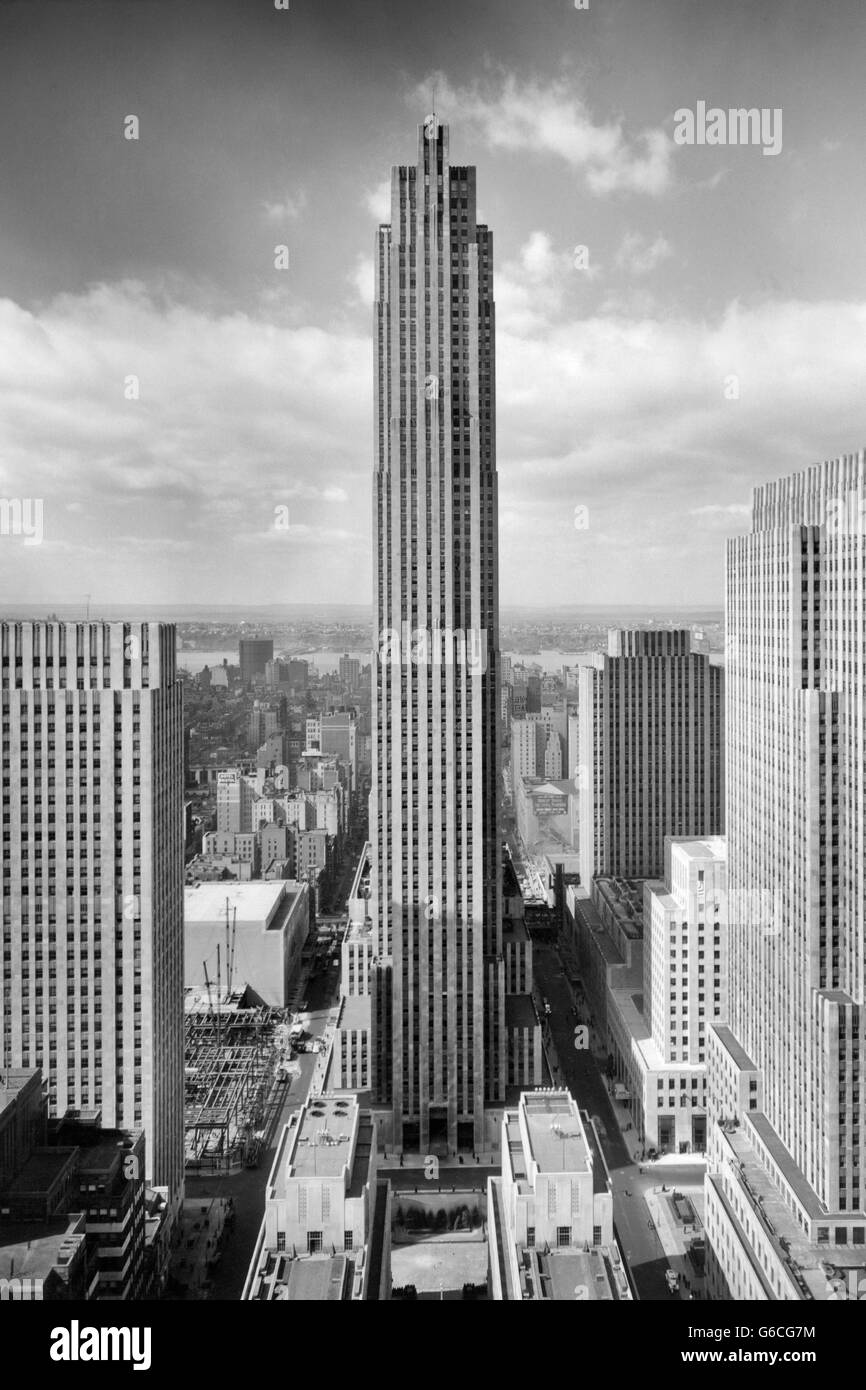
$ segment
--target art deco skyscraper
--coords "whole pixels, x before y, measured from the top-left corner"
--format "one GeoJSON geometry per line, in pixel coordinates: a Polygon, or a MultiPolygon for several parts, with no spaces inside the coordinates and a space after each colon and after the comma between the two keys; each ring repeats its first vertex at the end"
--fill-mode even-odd
{"type": "Polygon", "coordinates": [[[866,464],[862,453],[835,460],[754,489],[751,534],[729,540],[727,557],[727,643],[726,818],[729,866],[729,1026],[711,1030],[708,1056],[710,1167],[707,1183],[707,1225],[712,1295],[740,1299],[856,1297],[858,1282],[866,1294],[866,1193],[864,1187],[866,940],[866,464]]]}
{"type": "Polygon", "coordinates": [[[2,822],[0,1020],[3,1065],[41,1068],[48,1085],[51,1112],[62,1115],[69,1107],[100,1110],[105,1127],[145,1128],[148,1179],[180,1197],[183,1177],[183,768],[182,691],[175,672],[175,628],[160,623],[38,622],[0,622],[0,783],[2,822]]]}
{"type": "Polygon", "coordinates": [[[689,630],[610,630],[607,654],[599,654],[579,672],[578,769],[570,769],[580,789],[580,873],[587,889],[594,875],[660,879],[665,872],[665,836],[686,837],[715,836],[722,830],[723,780],[722,744],[724,683],[722,667],[711,664],[708,655],[692,651],[689,630]]]}
{"type": "Polygon", "coordinates": [[[492,234],[476,222],[475,169],[449,164],[448,129],[431,117],[419,131],[417,165],[391,170],[391,224],[379,227],[376,266],[376,416],[374,633],[371,911],[386,998],[378,999],[379,1047],[374,1064],[377,1092],[392,1103],[394,1146],[410,1151],[478,1148],[484,1141],[484,1101],[503,1098],[504,1036],[498,788],[498,583],[492,234]]]}

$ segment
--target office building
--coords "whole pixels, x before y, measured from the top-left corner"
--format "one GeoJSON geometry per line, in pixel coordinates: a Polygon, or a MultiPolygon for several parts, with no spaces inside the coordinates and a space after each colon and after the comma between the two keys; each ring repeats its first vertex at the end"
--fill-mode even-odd
{"type": "Polygon", "coordinates": [[[598,654],[580,670],[578,762],[581,880],[587,888],[595,874],[629,878],[660,878],[664,871],[664,841],[667,834],[679,837],[717,835],[722,831],[722,797],[723,671],[704,654],[691,652],[688,630],[611,630],[607,654],[598,654]]]}
{"type": "Polygon", "coordinates": [[[711,1031],[708,1051],[709,1169],[705,1188],[710,1296],[760,1300],[853,1299],[866,1294],[866,1172],[864,1168],[864,1003],[866,999],[866,855],[863,848],[866,819],[866,525],[866,458],[861,450],[754,489],[751,533],[728,541],[726,587],[727,732],[726,769],[729,906],[729,1004],[727,1022],[711,1031]]]}
{"type": "Polygon", "coordinates": [[[347,653],[339,658],[339,677],[341,685],[352,692],[359,686],[361,665],[359,659],[350,657],[347,653]]]}
{"type": "Polygon", "coordinates": [[[485,1141],[484,1099],[502,1100],[505,1061],[501,947],[501,846],[497,788],[499,739],[497,497],[495,453],[493,255],[491,230],[475,221],[475,169],[449,163],[448,129],[432,117],[419,129],[417,165],[391,170],[391,224],[379,226],[376,254],[376,322],[375,413],[378,455],[374,483],[375,568],[374,575],[373,774],[370,804],[371,906],[383,990],[387,997],[375,1060],[375,1090],[391,1107],[390,1146],[414,1152],[473,1150],[485,1141]]]}
{"type": "Polygon", "coordinates": [[[180,1200],[183,1170],[183,898],[184,866],[182,693],[175,666],[175,627],[159,623],[49,622],[0,622],[0,698],[2,702],[2,876],[0,880],[2,935],[0,1030],[4,1066],[42,1068],[53,1114],[97,1108],[107,1129],[145,1130],[149,1181],[180,1200]]]}
{"type": "Polygon", "coordinates": [[[241,682],[245,687],[251,685],[256,676],[264,677],[269,663],[273,662],[274,650],[273,638],[240,638],[239,643],[239,659],[241,682]]]}

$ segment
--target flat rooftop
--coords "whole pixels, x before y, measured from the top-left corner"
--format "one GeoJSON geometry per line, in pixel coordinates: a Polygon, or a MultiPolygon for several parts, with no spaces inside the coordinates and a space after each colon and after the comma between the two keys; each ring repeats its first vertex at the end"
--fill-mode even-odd
{"type": "Polygon", "coordinates": [[[580,1251],[570,1248],[538,1255],[538,1273],[544,1297],[557,1301],[614,1301],[615,1295],[606,1261],[600,1250],[580,1251]]]}
{"type": "Polygon", "coordinates": [[[20,1094],[39,1073],[37,1069],[29,1068],[8,1068],[0,1070],[0,1117],[8,1107],[15,1104],[20,1094]]]}
{"type": "Polygon", "coordinates": [[[672,848],[680,854],[690,859],[703,860],[710,858],[724,861],[727,857],[727,848],[725,838],[720,836],[710,836],[685,839],[675,838],[672,848]]]}
{"type": "MultiPolygon", "coordinates": [[[[809,1240],[757,1156],[747,1132],[738,1128],[725,1131],[724,1139],[735,1158],[739,1175],[738,1186],[749,1193],[748,1201],[758,1225],[762,1225],[790,1270],[796,1274],[815,1299],[827,1299],[833,1288],[827,1273],[828,1266],[844,1270],[866,1268],[866,1246],[841,1246],[819,1245],[809,1240]]],[[[814,1219],[823,1217],[828,1227],[833,1225],[833,1217],[822,1210],[813,1191],[782,1145],[765,1116],[750,1111],[746,1119],[784,1169],[784,1176],[814,1219]]],[[[742,1225],[734,1213],[730,1213],[737,1226],[742,1225]]],[[[715,1178],[717,1191],[721,1191],[720,1179],[715,1178]]]]}
{"type": "Polygon", "coordinates": [[[361,1031],[371,1028],[371,998],[368,994],[364,996],[344,996],[339,1019],[339,1028],[348,1030],[361,1031]]]}
{"type": "Polygon", "coordinates": [[[227,900],[231,922],[235,915],[238,926],[252,926],[270,929],[283,925],[277,911],[284,898],[289,905],[298,897],[302,887],[294,880],[274,880],[270,881],[202,883],[184,888],[184,919],[187,924],[211,924],[215,922],[225,923],[227,900]]]}
{"type": "Polygon", "coordinates": [[[352,1096],[345,1094],[341,1096],[311,1098],[307,1103],[293,1132],[293,1140],[286,1158],[285,1177],[332,1177],[340,1175],[352,1160],[354,1138],[359,1125],[359,1107],[352,1096]]]}
{"type": "Polygon", "coordinates": [[[32,1194],[47,1194],[68,1168],[75,1154],[74,1146],[52,1149],[38,1149],[30,1155],[8,1187],[8,1193],[17,1195],[32,1194]]]}
{"type": "Polygon", "coordinates": [[[292,1260],[289,1265],[287,1283],[287,1296],[290,1301],[334,1301],[343,1300],[349,1264],[344,1254],[330,1257],[309,1257],[292,1260]]]}
{"type": "Polygon", "coordinates": [[[589,1151],[581,1119],[576,1104],[567,1092],[531,1092],[524,1095],[521,1104],[525,1117],[532,1155],[541,1173],[577,1172],[587,1170],[590,1162],[589,1151]]]}
{"type": "Polygon", "coordinates": [[[57,1217],[45,1222],[0,1224],[0,1279],[18,1278],[45,1279],[57,1265],[65,1263],[85,1238],[83,1232],[76,1229],[82,1222],[81,1213],[57,1217]]]}
{"type": "Polygon", "coordinates": [[[638,937],[642,933],[643,919],[643,903],[645,879],[620,879],[599,877],[593,880],[593,890],[601,899],[609,911],[615,916],[618,925],[630,938],[638,937]]]}
{"type": "Polygon", "coordinates": [[[755,1063],[744,1050],[729,1027],[725,1025],[715,1024],[715,1031],[719,1041],[731,1057],[737,1067],[741,1070],[752,1071],[757,1070],[755,1063]]]}

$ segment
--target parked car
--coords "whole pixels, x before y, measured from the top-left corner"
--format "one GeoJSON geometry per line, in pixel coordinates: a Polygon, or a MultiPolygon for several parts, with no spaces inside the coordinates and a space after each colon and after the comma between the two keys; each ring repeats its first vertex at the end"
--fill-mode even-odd
{"type": "Polygon", "coordinates": [[[665,1272],[665,1278],[670,1292],[673,1293],[677,1292],[679,1287],[679,1276],[675,1271],[669,1268],[665,1272]]]}

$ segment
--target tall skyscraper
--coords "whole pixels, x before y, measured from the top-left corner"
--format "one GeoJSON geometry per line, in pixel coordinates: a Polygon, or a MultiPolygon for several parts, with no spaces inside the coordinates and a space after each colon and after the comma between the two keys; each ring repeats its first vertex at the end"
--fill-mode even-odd
{"type": "Polygon", "coordinates": [[[182,1191],[184,1096],[183,1023],[183,763],[182,690],[175,671],[175,627],[159,623],[0,622],[0,672],[2,815],[0,1065],[42,1068],[53,1114],[70,1109],[100,1109],[105,1128],[145,1129],[148,1178],[178,1198],[182,1191]]]}
{"type": "Polygon", "coordinates": [[[273,662],[274,648],[273,639],[265,638],[240,638],[239,643],[239,663],[242,683],[246,686],[251,684],[255,675],[264,675],[269,662],[273,662]]]}
{"type": "Polygon", "coordinates": [[[712,1029],[708,1051],[710,1131],[707,1223],[713,1296],[746,1299],[854,1297],[866,1295],[866,1199],[864,1167],[864,1011],[866,974],[866,462],[861,451],[754,489],[751,534],[728,541],[726,593],[727,656],[726,811],[729,864],[729,1026],[712,1029]]]}
{"type": "Polygon", "coordinates": [[[691,652],[689,630],[610,630],[608,654],[600,654],[579,670],[578,767],[570,770],[580,790],[580,854],[582,883],[588,888],[593,875],[660,879],[664,872],[664,837],[715,836],[722,830],[723,782],[723,671],[704,654],[691,652]]]}
{"type": "Polygon", "coordinates": [[[497,778],[499,731],[497,497],[495,429],[493,254],[491,231],[476,222],[475,169],[449,164],[448,129],[432,117],[419,129],[417,165],[391,170],[391,223],[379,227],[376,260],[376,415],[374,635],[371,907],[383,990],[376,1007],[381,1044],[375,1062],[377,1092],[392,1103],[394,1146],[409,1151],[472,1149],[484,1141],[484,1101],[503,1098],[504,1030],[499,812],[497,778]]]}

